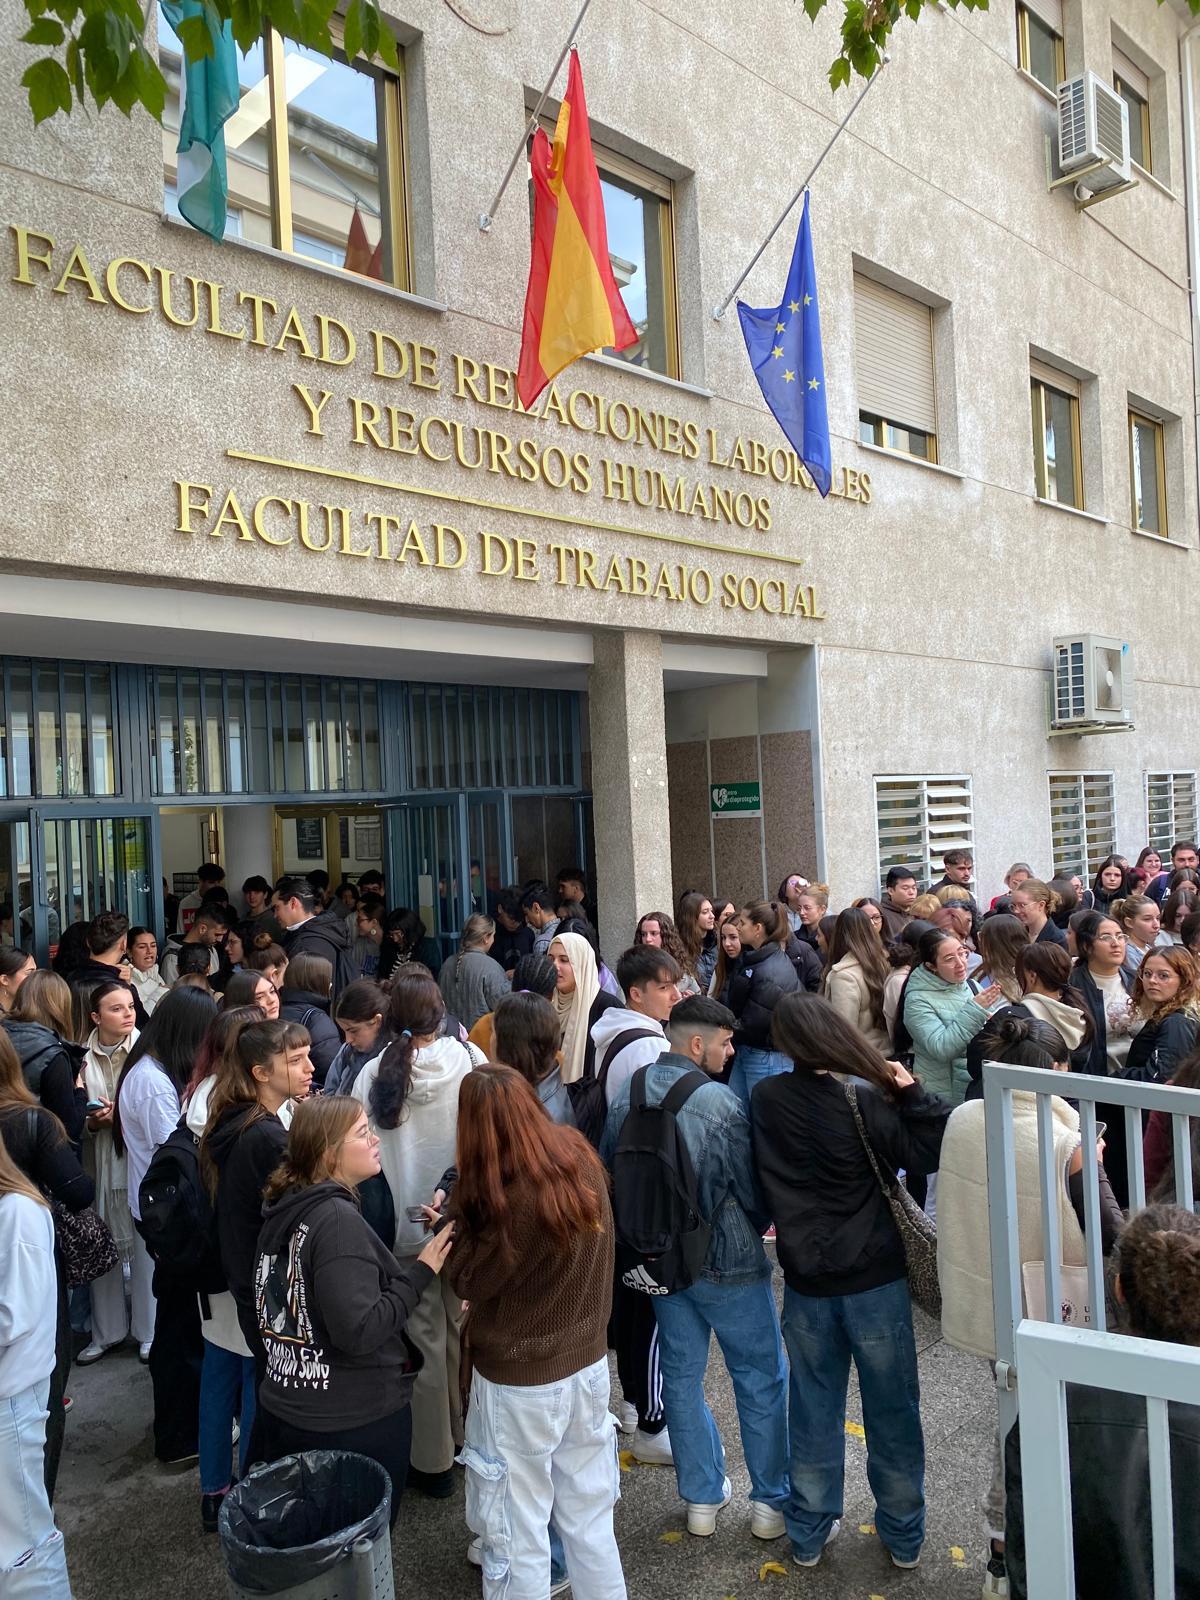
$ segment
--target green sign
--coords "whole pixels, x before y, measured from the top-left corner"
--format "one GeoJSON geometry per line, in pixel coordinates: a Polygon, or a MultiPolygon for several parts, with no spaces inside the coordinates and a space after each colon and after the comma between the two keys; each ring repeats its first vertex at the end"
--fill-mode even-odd
{"type": "Polygon", "coordinates": [[[730,817],[756,818],[762,816],[760,783],[756,782],[713,784],[710,789],[711,814],[713,818],[730,817]]]}

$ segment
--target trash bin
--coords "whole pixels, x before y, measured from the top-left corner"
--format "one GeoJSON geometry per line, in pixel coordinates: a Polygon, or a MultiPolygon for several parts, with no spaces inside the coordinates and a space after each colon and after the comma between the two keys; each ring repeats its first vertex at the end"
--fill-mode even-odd
{"type": "Polygon", "coordinates": [[[227,1570],[229,1595],[236,1600],[272,1595],[282,1600],[394,1600],[390,1536],[391,1482],[379,1463],[353,1452],[320,1450],[291,1455],[257,1467],[227,1493],[219,1515],[219,1538],[227,1570]]]}

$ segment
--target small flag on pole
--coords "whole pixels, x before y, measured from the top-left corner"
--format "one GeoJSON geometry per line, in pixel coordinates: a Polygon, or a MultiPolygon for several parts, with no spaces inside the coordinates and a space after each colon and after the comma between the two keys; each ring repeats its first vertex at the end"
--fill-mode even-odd
{"type": "Polygon", "coordinates": [[[356,203],[350,223],[344,260],[345,270],[382,281],[382,258],[383,242],[382,237],[372,250],[360,210],[356,203]]]}
{"type": "Polygon", "coordinates": [[[559,114],[552,147],[542,128],[534,133],[530,165],[534,184],[534,222],[531,263],[526,296],[518,379],[518,397],[527,410],[556,375],[585,353],[606,348],[624,349],[639,338],[621,298],[610,264],[601,187],[592,149],[582,76],[577,54],[572,51],[567,90],[559,114]]]}
{"type": "Polygon", "coordinates": [[[749,357],[765,401],[824,498],[831,488],[831,457],[816,281],[809,217],[809,197],[807,192],[783,298],[778,307],[753,309],[738,300],[738,311],[749,357]]]}
{"type": "Polygon", "coordinates": [[[178,207],[185,220],[217,241],[223,237],[226,219],[228,177],[223,125],[238,107],[240,96],[236,49],[229,21],[214,32],[210,14],[199,0],[163,0],[163,12],[177,34],[181,23],[190,18],[203,18],[212,35],[213,53],[192,63],[184,50],[180,71],[181,97],[177,176],[178,207]]]}

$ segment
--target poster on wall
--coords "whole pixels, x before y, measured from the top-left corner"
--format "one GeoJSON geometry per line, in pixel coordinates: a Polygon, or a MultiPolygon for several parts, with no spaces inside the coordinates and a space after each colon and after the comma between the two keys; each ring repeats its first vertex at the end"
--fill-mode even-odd
{"type": "Polygon", "coordinates": [[[297,857],[302,860],[311,861],[321,861],[324,857],[324,832],[322,818],[298,818],[296,823],[297,857]]]}
{"type": "Polygon", "coordinates": [[[356,822],[354,830],[355,860],[360,863],[375,863],[381,860],[382,851],[381,836],[381,825],[377,822],[356,822]]]}

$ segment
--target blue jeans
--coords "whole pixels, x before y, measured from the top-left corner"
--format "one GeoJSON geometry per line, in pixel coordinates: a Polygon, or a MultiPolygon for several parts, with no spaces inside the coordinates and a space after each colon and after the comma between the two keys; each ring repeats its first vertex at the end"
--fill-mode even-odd
{"type": "Polygon", "coordinates": [[[49,1383],[48,1378],[12,1396],[0,1400],[0,1592],[6,1600],[72,1600],[62,1535],[55,1526],[44,1479],[44,1461],[49,1383]]]}
{"type": "Polygon", "coordinates": [[[690,1504],[712,1505],[721,1503],[726,1463],[721,1438],[702,1391],[712,1333],[716,1334],[734,1389],[743,1449],[751,1483],[750,1498],[783,1510],[788,1503],[786,1414],[787,1374],[770,1279],[734,1286],[701,1279],[687,1289],[652,1301],[659,1329],[659,1353],[667,1417],[680,1496],[690,1504]]]}
{"type": "Polygon", "coordinates": [[[847,1296],[812,1297],[785,1290],[782,1325],[791,1368],[789,1419],[792,1503],[785,1515],[795,1552],[803,1560],[819,1553],[834,1521],[843,1515],[846,1392],[851,1358],[857,1368],[866,1438],[868,1479],[876,1501],[875,1527],[884,1546],[903,1561],[916,1557],[924,1539],[924,1448],[919,1409],[919,1384],[908,1287],[903,1279],[880,1287],[847,1296]]]}
{"type": "Polygon", "coordinates": [[[790,1071],[793,1065],[792,1060],[782,1053],[741,1044],[737,1047],[729,1077],[729,1087],[737,1096],[745,1111],[749,1116],[751,1095],[756,1084],[766,1078],[790,1071]]]}
{"type": "Polygon", "coordinates": [[[567,1573],[564,1548],[560,1537],[552,1521],[549,1525],[551,1587],[565,1580],[567,1573]]]}
{"type": "Polygon", "coordinates": [[[239,1476],[245,1472],[256,1406],[255,1366],[252,1358],[241,1356],[205,1339],[200,1391],[198,1444],[201,1494],[217,1494],[229,1489],[231,1461],[231,1423],[235,1412],[240,1412],[239,1476]]]}

